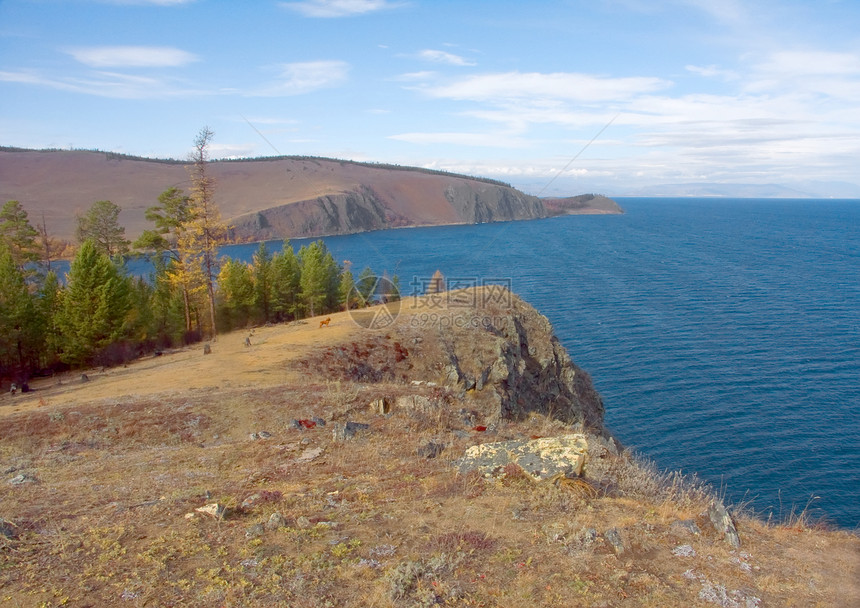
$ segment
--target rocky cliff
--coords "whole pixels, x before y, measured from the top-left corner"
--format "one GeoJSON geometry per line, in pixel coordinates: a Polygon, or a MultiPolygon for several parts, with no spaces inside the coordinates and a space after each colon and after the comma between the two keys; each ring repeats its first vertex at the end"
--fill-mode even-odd
{"type": "MultiPolygon", "coordinates": [[[[214,161],[208,166],[216,184],[216,202],[236,241],[247,241],[342,234],[397,227],[473,223],[542,218],[552,214],[540,199],[526,194],[498,181],[416,168],[304,157],[279,157],[248,160],[214,161]]],[[[156,203],[159,193],[172,186],[188,191],[190,187],[185,163],[87,151],[43,151],[0,148],[0,201],[18,199],[32,218],[44,219],[54,237],[73,239],[77,218],[97,200],[110,200],[123,208],[119,220],[132,240],[151,225],[145,218],[145,210],[156,203]]],[[[588,201],[564,212],[589,213],[592,207],[588,201]]]]}
{"type": "Polygon", "coordinates": [[[323,369],[327,375],[355,382],[398,382],[408,385],[445,387],[477,424],[492,425],[504,420],[522,420],[535,412],[571,424],[581,424],[592,431],[603,435],[604,406],[588,374],[576,365],[555,336],[549,320],[508,290],[497,286],[486,286],[408,299],[389,306],[392,321],[347,343],[328,347],[298,364],[306,369],[323,369]]]}

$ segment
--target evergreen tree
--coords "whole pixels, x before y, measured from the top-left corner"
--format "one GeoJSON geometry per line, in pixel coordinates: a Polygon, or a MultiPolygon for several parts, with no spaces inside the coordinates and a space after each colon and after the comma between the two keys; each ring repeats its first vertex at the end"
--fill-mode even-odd
{"type": "Polygon", "coordinates": [[[117,267],[104,252],[99,249],[93,240],[87,239],[83,244],[71,264],[57,320],[57,325],[62,335],[62,351],[60,357],[64,362],[78,366],[92,363],[100,352],[108,346],[121,340],[124,336],[128,321],[127,316],[131,307],[129,279],[121,274],[117,267]]]}
{"type": "Polygon", "coordinates": [[[273,272],[272,256],[268,252],[265,243],[261,242],[258,249],[253,256],[253,262],[254,304],[258,318],[261,322],[266,323],[270,322],[273,318],[274,313],[272,300],[273,292],[272,276],[273,272]]]}
{"type": "Polygon", "coordinates": [[[125,228],[120,225],[118,218],[122,208],[108,200],[102,200],[94,203],[87,213],[77,218],[78,223],[76,235],[80,244],[91,238],[97,249],[110,257],[125,255],[129,251],[130,241],[125,238],[125,228]]]}
{"type": "Polygon", "coordinates": [[[38,293],[38,300],[44,340],[41,362],[43,367],[49,367],[57,361],[61,346],[62,340],[57,322],[62,294],[62,288],[56,273],[50,271],[46,274],[38,293]]]}
{"type": "Polygon", "coordinates": [[[299,255],[301,266],[300,287],[302,300],[310,316],[313,316],[337,309],[338,305],[339,270],[332,256],[321,239],[301,248],[299,255]]]}
{"type": "Polygon", "coordinates": [[[254,307],[255,298],[253,278],[250,267],[246,263],[234,260],[228,259],[221,266],[221,270],[218,277],[219,313],[222,327],[227,330],[248,325],[254,307]]]}
{"type": "Polygon", "coordinates": [[[377,280],[375,274],[370,267],[365,267],[359,275],[356,286],[358,292],[362,299],[361,306],[367,306],[373,298],[377,280]]]}
{"type": "Polygon", "coordinates": [[[38,365],[42,334],[40,330],[41,325],[37,307],[28,287],[23,273],[17,265],[11,252],[5,244],[0,243],[0,375],[7,375],[16,380],[28,380],[32,368],[38,365]]]}
{"type": "Polygon", "coordinates": [[[272,273],[271,282],[271,301],[275,319],[280,321],[296,318],[301,315],[302,311],[300,299],[300,278],[301,272],[300,263],[289,241],[284,241],[282,252],[274,255],[271,264],[272,273]]]}
{"type": "MultiPolygon", "coordinates": [[[[164,305],[172,299],[163,290],[173,286],[181,292],[185,323],[185,331],[187,335],[193,330],[192,315],[193,297],[195,293],[203,288],[203,275],[199,257],[191,249],[179,248],[180,237],[192,219],[191,197],[185,195],[181,189],[170,187],[161,193],[158,198],[159,204],[148,208],[145,213],[146,219],[154,223],[156,228],[144,231],[134,244],[135,248],[154,251],[153,259],[156,267],[156,283],[164,276],[168,281],[160,283],[159,302],[164,305]]],[[[162,331],[173,332],[164,325],[168,317],[162,314],[160,318],[162,323],[162,331]]],[[[162,313],[168,312],[168,308],[162,307],[162,313]]],[[[194,245],[193,238],[187,242],[194,245]]]]}
{"type": "Polygon", "coordinates": [[[30,223],[26,212],[18,200],[8,200],[0,210],[0,240],[5,246],[11,255],[14,263],[18,268],[23,270],[26,264],[39,261],[40,256],[36,239],[39,233],[30,223]]]}
{"type": "Polygon", "coordinates": [[[344,306],[344,310],[349,310],[360,305],[360,297],[356,289],[355,281],[351,271],[347,267],[341,274],[339,289],[339,297],[344,306]]]}

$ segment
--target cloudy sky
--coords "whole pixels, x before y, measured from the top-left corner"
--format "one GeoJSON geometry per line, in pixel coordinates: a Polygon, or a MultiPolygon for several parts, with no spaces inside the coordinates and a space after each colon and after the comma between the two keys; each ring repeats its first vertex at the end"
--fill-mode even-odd
{"type": "Polygon", "coordinates": [[[198,129],[208,125],[215,133],[213,157],[307,155],[430,167],[503,179],[533,194],[627,193],[658,184],[692,183],[818,185],[826,195],[860,185],[860,4],[854,0],[474,0],[45,0],[0,0],[0,145],[34,148],[87,148],[154,157],[186,158],[198,129]]]}

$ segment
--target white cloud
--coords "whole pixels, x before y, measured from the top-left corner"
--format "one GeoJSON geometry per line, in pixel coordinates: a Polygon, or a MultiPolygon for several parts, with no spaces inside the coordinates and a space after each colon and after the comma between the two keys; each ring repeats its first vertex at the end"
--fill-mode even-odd
{"type": "Polygon", "coordinates": [[[435,133],[419,132],[390,135],[389,139],[418,144],[437,144],[505,148],[523,148],[533,145],[528,140],[507,134],[471,132],[439,132],[435,133]]]}
{"type": "Polygon", "coordinates": [[[427,87],[421,90],[432,97],[462,100],[485,101],[495,101],[517,99],[528,99],[532,100],[551,99],[586,102],[599,102],[618,101],[637,95],[669,87],[673,83],[663,79],[651,77],[631,77],[611,78],[578,73],[531,73],[510,72],[484,74],[462,79],[453,83],[436,87],[427,87]]]}
{"type": "Polygon", "coordinates": [[[195,90],[172,80],[149,77],[137,76],[105,71],[94,72],[86,77],[48,77],[35,72],[21,71],[17,72],[0,72],[0,81],[34,85],[76,93],[116,99],[153,99],[206,94],[201,90],[195,90]]]}
{"type": "Polygon", "coordinates": [[[782,50],[771,53],[766,59],[755,66],[756,71],[766,73],[791,76],[791,77],[814,75],[860,75],[860,55],[852,53],[819,51],[802,51],[782,50]]]}
{"type": "Polygon", "coordinates": [[[97,47],[78,47],[69,49],[65,51],[80,62],[91,67],[100,68],[131,67],[179,67],[199,60],[198,56],[183,50],[171,47],[125,46],[101,46],[97,47]]]}
{"type": "Polygon", "coordinates": [[[365,14],[390,8],[397,6],[385,0],[306,0],[299,2],[282,2],[281,6],[297,12],[307,17],[324,18],[334,18],[365,14]]]}
{"type": "Polygon", "coordinates": [[[391,80],[398,81],[411,82],[424,80],[428,80],[436,76],[438,74],[433,71],[420,71],[418,72],[405,73],[391,79],[391,80]]]}
{"type": "Polygon", "coordinates": [[[727,81],[739,79],[738,73],[732,70],[722,69],[715,65],[704,66],[686,65],[685,69],[690,72],[708,78],[719,78],[727,81]]]}
{"type": "Polygon", "coordinates": [[[319,60],[321,61],[302,62],[283,64],[280,68],[280,77],[271,85],[250,94],[252,96],[288,96],[304,94],[320,89],[336,86],[346,81],[349,67],[346,62],[334,60],[319,60]]]}
{"type": "Polygon", "coordinates": [[[420,58],[431,62],[448,64],[458,66],[472,66],[476,64],[467,60],[461,56],[438,50],[427,49],[422,51],[418,54],[420,58]]]}

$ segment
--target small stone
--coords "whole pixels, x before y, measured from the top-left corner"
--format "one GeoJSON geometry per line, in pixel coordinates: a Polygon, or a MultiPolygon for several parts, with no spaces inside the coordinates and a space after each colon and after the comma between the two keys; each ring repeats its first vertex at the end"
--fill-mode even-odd
{"type": "Polygon", "coordinates": [[[732,518],[722,503],[718,501],[711,504],[708,509],[708,515],[717,533],[722,535],[728,544],[737,549],[740,545],[740,539],[736,527],[732,518]]]}
{"type": "Polygon", "coordinates": [[[250,432],[249,438],[252,440],[257,440],[259,437],[257,433],[256,432],[252,432],[251,434],[250,432]]]}
{"type": "Polygon", "coordinates": [[[444,449],[444,445],[439,444],[431,441],[423,447],[418,448],[417,453],[420,458],[433,459],[440,455],[444,449]]]}
{"type": "Polygon", "coordinates": [[[272,435],[270,432],[263,430],[264,431],[259,431],[257,434],[260,439],[268,439],[272,437],[272,435]]]}
{"type": "Polygon", "coordinates": [[[34,483],[38,480],[32,475],[26,473],[22,473],[14,477],[8,481],[9,484],[14,485],[21,485],[29,483],[34,483]]]}
{"type": "Polygon", "coordinates": [[[391,400],[387,397],[382,397],[372,401],[370,404],[370,409],[378,414],[383,415],[390,413],[392,404],[391,400]]]}
{"type": "Polygon", "coordinates": [[[246,538],[250,539],[257,538],[263,535],[265,531],[264,524],[258,523],[252,525],[247,528],[245,534],[246,538]]]}
{"type": "Polygon", "coordinates": [[[80,379],[81,382],[84,383],[89,381],[87,374],[83,373],[82,372],[80,379]]]}
{"type": "Polygon", "coordinates": [[[287,521],[281,513],[275,511],[269,518],[265,524],[265,528],[268,530],[273,531],[283,527],[286,527],[287,521]]]}
{"type": "Polygon", "coordinates": [[[701,531],[695,521],[691,520],[677,520],[670,525],[671,529],[686,533],[692,534],[697,536],[701,534],[701,531]]]}
{"type": "Polygon", "coordinates": [[[217,503],[211,503],[199,508],[195,509],[195,511],[213,517],[218,520],[221,520],[225,517],[227,510],[226,506],[216,502],[217,503]]]}
{"type": "Polygon", "coordinates": [[[604,533],[604,537],[613,549],[616,555],[622,555],[625,551],[625,547],[622,539],[620,533],[617,528],[611,528],[604,533]]]}
{"type": "Polygon", "coordinates": [[[14,539],[17,534],[17,526],[13,523],[4,519],[0,518],[0,535],[8,539],[14,539]]]}
{"type": "Polygon", "coordinates": [[[204,344],[204,349],[203,351],[204,355],[212,354],[211,353],[211,346],[209,343],[205,343],[207,344],[204,344]]]}
{"type": "Polygon", "coordinates": [[[312,525],[309,519],[305,516],[299,516],[296,520],[296,524],[297,528],[302,529],[309,529],[312,525]]]}
{"type": "Polygon", "coordinates": [[[696,552],[691,545],[685,544],[674,548],[672,551],[672,554],[678,557],[696,557],[696,552]]]}
{"type": "Polygon", "coordinates": [[[296,460],[296,462],[301,463],[307,463],[312,461],[319,457],[324,451],[324,448],[320,447],[315,448],[306,448],[302,453],[296,460]]]}
{"type": "Polygon", "coordinates": [[[312,417],[311,420],[313,422],[317,425],[321,427],[326,425],[326,424],[325,420],[319,417],[312,417]]]}

